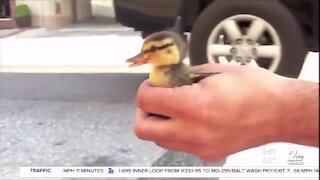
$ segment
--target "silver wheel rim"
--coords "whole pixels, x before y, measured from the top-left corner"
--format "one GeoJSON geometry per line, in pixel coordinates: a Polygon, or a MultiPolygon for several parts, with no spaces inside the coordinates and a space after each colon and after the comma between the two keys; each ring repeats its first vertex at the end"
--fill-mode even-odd
{"type": "Polygon", "coordinates": [[[273,72],[275,72],[280,63],[282,55],[280,37],[272,26],[266,21],[256,16],[244,14],[240,14],[228,18],[219,23],[213,30],[210,35],[207,44],[207,57],[210,63],[214,63],[246,65],[249,66],[258,67],[262,63],[267,64],[265,68],[273,72]],[[240,23],[247,23],[247,27],[242,24],[240,23]]]}

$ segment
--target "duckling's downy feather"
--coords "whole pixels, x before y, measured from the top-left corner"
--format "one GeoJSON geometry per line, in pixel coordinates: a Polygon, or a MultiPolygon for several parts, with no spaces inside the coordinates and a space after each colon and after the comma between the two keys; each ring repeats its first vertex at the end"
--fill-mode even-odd
{"type": "Polygon", "coordinates": [[[147,43],[151,41],[158,41],[169,38],[170,39],[172,39],[175,44],[178,48],[180,53],[180,61],[181,61],[186,58],[188,50],[188,44],[186,41],[181,35],[171,31],[161,31],[161,33],[156,33],[152,34],[145,39],[144,42],[145,43],[147,43]]]}
{"type": "Polygon", "coordinates": [[[185,65],[181,63],[177,64],[168,66],[162,66],[152,69],[154,70],[150,73],[149,80],[149,81],[152,86],[161,87],[176,87],[184,85],[188,85],[192,84],[192,82],[190,78],[188,78],[188,67],[185,65]]]}

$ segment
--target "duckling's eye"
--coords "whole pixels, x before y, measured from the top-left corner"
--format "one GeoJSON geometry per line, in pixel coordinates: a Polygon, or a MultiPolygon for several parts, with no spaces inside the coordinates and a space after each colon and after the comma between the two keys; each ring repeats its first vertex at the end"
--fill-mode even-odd
{"type": "Polygon", "coordinates": [[[172,53],[171,49],[170,49],[166,50],[166,52],[167,54],[171,54],[172,53]]]}
{"type": "Polygon", "coordinates": [[[150,51],[152,52],[157,50],[157,47],[155,46],[151,46],[150,51]]]}

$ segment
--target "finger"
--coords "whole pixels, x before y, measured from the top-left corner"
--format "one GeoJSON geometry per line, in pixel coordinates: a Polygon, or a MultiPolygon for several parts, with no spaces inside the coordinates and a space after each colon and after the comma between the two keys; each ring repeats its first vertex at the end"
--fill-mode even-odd
{"type": "Polygon", "coordinates": [[[207,149],[209,147],[202,145],[198,144],[186,143],[177,142],[169,141],[160,141],[154,143],[159,146],[168,150],[184,152],[191,154],[192,154],[199,157],[203,160],[209,162],[217,163],[222,164],[224,163],[226,156],[225,154],[217,152],[214,151],[216,150],[207,149]]]}
{"type": "Polygon", "coordinates": [[[186,86],[174,88],[170,88],[152,87],[146,82],[141,84],[141,85],[138,91],[137,100],[137,106],[143,110],[150,113],[158,114],[170,117],[179,117],[182,115],[186,114],[185,112],[196,108],[196,105],[201,98],[197,98],[200,94],[198,85],[186,86]]]}
{"type": "Polygon", "coordinates": [[[213,155],[209,156],[200,156],[200,157],[202,160],[210,163],[221,164],[223,165],[225,163],[227,156],[225,155],[213,155]]]}
{"type": "Polygon", "coordinates": [[[215,64],[209,63],[211,64],[206,64],[198,66],[195,66],[191,68],[191,72],[198,74],[205,73],[219,73],[217,74],[208,76],[208,77],[201,80],[198,84],[201,88],[205,89],[209,86],[212,87],[208,89],[219,89],[220,86],[223,85],[227,84],[228,80],[225,75],[229,75],[228,77],[236,76],[238,77],[242,75],[246,67],[242,66],[231,65],[219,64],[215,64]]]}
{"type": "Polygon", "coordinates": [[[158,141],[154,143],[159,146],[168,150],[184,152],[196,155],[201,154],[202,147],[197,144],[189,143],[180,142],[174,141],[158,141]]]}
{"type": "Polygon", "coordinates": [[[148,116],[146,112],[142,111],[141,109],[137,109],[136,115],[135,126],[135,133],[140,139],[152,141],[167,140],[174,138],[177,136],[177,132],[175,130],[175,122],[171,120],[173,119],[164,120],[156,117],[148,116]]]}

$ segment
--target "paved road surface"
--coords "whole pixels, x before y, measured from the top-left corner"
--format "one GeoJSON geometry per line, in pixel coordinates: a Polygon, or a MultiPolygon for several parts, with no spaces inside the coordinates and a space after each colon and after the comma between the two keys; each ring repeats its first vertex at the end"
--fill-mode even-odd
{"type": "Polygon", "coordinates": [[[127,74],[99,74],[86,76],[71,74],[40,75],[35,74],[31,75],[1,74],[0,101],[0,177],[19,177],[18,167],[23,166],[132,166],[146,166],[151,165],[153,161],[163,153],[162,149],[152,144],[138,140],[133,133],[133,125],[135,102],[135,94],[139,83],[145,79],[145,75],[141,74],[128,76],[127,74]]]}

